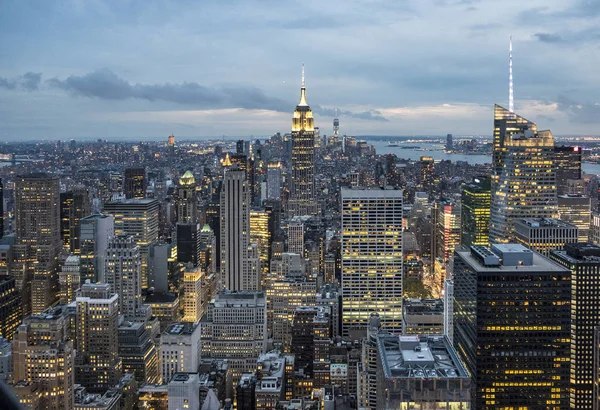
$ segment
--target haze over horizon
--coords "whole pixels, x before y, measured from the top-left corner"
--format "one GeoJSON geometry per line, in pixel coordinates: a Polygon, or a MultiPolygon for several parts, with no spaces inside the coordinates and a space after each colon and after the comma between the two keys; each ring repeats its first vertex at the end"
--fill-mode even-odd
{"type": "Polygon", "coordinates": [[[3,63],[0,69],[0,134],[2,140],[93,138],[155,139],[172,133],[181,139],[224,135],[261,136],[290,131],[292,113],[299,97],[301,64],[306,63],[307,97],[322,133],[330,134],[334,109],[339,108],[342,135],[491,135],[493,104],[508,105],[508,36],[513,35],[516,112],[558,135],[599,135],[600,110],[597,68],[600,58],[595,40],[600,39],[600,2],[584,0],[567,2],[556,0],[507,1],[461,0],[407,0],[394,5],[384,1],[279,2],[269,1],[197,2],[76,0],[51,2],[6,0],[0,7],[0,47],[3,63]]]}

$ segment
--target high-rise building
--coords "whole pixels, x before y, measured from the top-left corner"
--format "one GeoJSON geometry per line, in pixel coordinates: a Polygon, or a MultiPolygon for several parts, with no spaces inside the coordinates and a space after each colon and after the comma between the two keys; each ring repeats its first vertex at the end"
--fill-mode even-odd
{"type": "Polygon", "coordinates": [[[288,205],[288,211],[291,216],[311,215],[315,215],[317,211],[315,189],[315,168],[314,121],[312,111],[309,106],[306,99],[306,90],[304,78],[304,69],[303,67],[301,93],[300,100],[293,114],[291,143],[292,141],[291,160],[291,182],[290,197],[288,205]]]}
{"type": "Polygon", "coordinates": [[[56,272],[58,254],[61,248],[60,229],[60,203],[59,178],[41,173],[15,178],[16,244],[15,249],[16,261],[19,266],[16,273],[17,286],[23,298],[24,308],[23,315],[41,313],[56,300],[56,296],[58,292],[56,272]]]}
{"type": "Polygon", "coordinates": [[[330,328],[328,320],[325,324],[321,320],[317,320],[318,316],[323,309],[322,307],[308,306],[300,306],[295,309],[292,324],[291,353],[295,355],[295,370],[308,377],[312,377],[314,368],[313,366],[315,347],[315,328],[324,329],[328,332],[330,328]]]}
{"type": "Polygon", "coordinates": [[[425,190],[429,190],[433,187],[435,180],[435,166],[434,159],[429,156],[421,156],[419,161],[420,169],[420,180],[419,187],[425,190]]]}
{"type": "Polygon", "coordinates": [[[200,382],[199,375],[194,373],[176,373],[168,382],[167,390],[168,396],[168,410],[193,409],[200,409],[200,382]]]}
{"type": "Polygon", "coordinates": [[[22,324],[18,327],[14,337],[12,346],[13,366],[13,379],[15,383],[23,382],[29,383],[37,389],[36,394],[47,409],[72,410],[74,401],[74,350],[73,343],[68,337],[69,318],[66,307],[62,304],[50,308],[39,314],[35,314],[25,318],[22,324]]]}
{"type": "MultiPolygon", "coordinates": [[[[376,336],[376,351],[378,355],[376,376],[375,380],[377,400],[377,408],[388,409],[396,408],[419,409],[470,409],[475,408],[471,403],[471,388],[474,384],[454,349],[446,337],[425,335],[419,336],[399,336],[382,333],[376,336]],[[435,380],[435,383],[428,383],[423,381],[435,380]]],[[[487,409],[492,407],[480,407],[487,409]]]]}
{"type": "Polygon", "coordinates": [[[595,378],[594,371],[594,330],[598,324],[597,318],[600,317],[600,295],[597,291],[600,287],[600,247],[583,243],[566,244],[564,250],[553,251],[549,256],[552,260],[571,270],[571,297],[570,302],[571,314],[570,339],[571,343],[570,354],[570,409],[593,409],[594,395],[593,396],[595,378]]]}
{"type": "Polygon", "coordinates": [[[104,208],[105,212],[114,216],[114,227],[115,235],[123,232],[134,237],[135,242],[139,245],[141,258],[142,282],[142,288],[148,287],[149,271],[149,247],[158,241],[159,202],[155,199],[129,199],[127,200],[116,200],[105,204],[104,208]]]}
{"type": "Polygon", "coordinates": [[[469,247],[472,245],[487,245],[489,241],[490,210],[491,202],[491,182],[489,178],[483,179],[474,179],[472,183],[464,185],[462,189],[461,208],[461,239],[460,243],[464,246],[469,247]]]}
{"type": "Polygon", "coordinates": [[[442,299],[405,299],[403,305],[403,318],[402,335],[443,334],[444,322],[444,304],[442,299]]]}
{"type": "Polygon", "coordinates": [[[192,373],[197,372],[200,362],[201,343],[200,326],[196,323],[183,322],[170,325],[161,335],[160,346],[160,356],[161,376],[164,383],[167,383],[175,373],[182,372],[192,373]]]}
{"type": "Polygon", "coordinates": [[[80,257],[76,255],[69,255],[65,261],[58,275],[59,277],[59,287],[60,291],[59,296],[61,304],[67,304],[73,302],[76,297],[76,291],[81,287],[80,261],[80,257]]]}
{"type": "Polygon", "coordinates": [[[580,180],[582,175],[581,169],[582,155],[582,149],[578,146],[563,146],[555,146],[554,150],[555,154],[556,180],[557,191],[558,195],[562,195],[568,193],[568,180],[580,180]]]}
{"type": "Polygon", "coordinates": [[[206,224],[202,228],[199,235],[200,241],[200,265],[207,274],[211,274],[218,275],[217,268],[217,247],[216,245],[217,241],[214,233],[210,226],[206,224]]]}
{"type": "Polygon", "coordinates": [[[258,247],[259,256],[261,267],[261,285],[264,285],[264,280],[269,270],[271,254],[272,235],[271,228],[274,215],[270,209],[260,208],[250,210],[250,243],[256,243],[258,247]]]}
{"type": "Polygon", "coordinates": [[[0,239],[3,237],[4,233],[4,206],[3,185],[1,177],[0,180],[0,239]]]}
{"type": "Polygon", "coordinates": [[[177,258],[178,262],[186,264],[190,263],[194,266],[199,266],[201,256],[200,243],[200,225],[197,223],[177,223],[177,258]]]}
{"type": "Polygon", "coordinates": [[[111,292],[109,284],[94,284],[88,283],[82,285],[76,299],[76,334],[77,354],[75,360],[75,381],[91,392],[102,393],[117,384],[121,376],[122,364],[118,349],[118,312],[119,308],[118,295],[111,292]]]}
{"type": "Polygon", "coordinates": [[[201,358],[208,358],[227,359],[233,376],[234,386],[238,382],[243,372],[255,372],[257,357],[265,352],[267,344],[267,313],[265,296],[264,292],[253,292],[247,291],[233,292],[218,293],[209,303],[207,311],[200,323],[202,342],[201,358]]]}
{"type": "Polygon", "coordinates": [[[453,138],[452,134],[447,134],[446,141],[445,149],[448,151],[451,151],[453,148],[453,138]]]}
{"type": "Polygon", "coordinates": [[[361,335],[365,333],[371,313],[376,311],[380,316],[383,329],[399,333],[402,325],[402,267],[403,263],[402,242],[403,195],[400,189],[379,189],[363,190],[341,189],[342,210],[342,242],[341,246],[342,260],[342,336],[361,335]]]}
{"type": "Polygon", "coordinates": [[[0,337],[11,341],[18,326],[21,322],[21,314],[22,310],[21,303],[21,298],[17,290],[14,277],[5,275],[0,275],[0,337]]]}
{"type": "Polygon", "coordinates": [[[497,105],[495,105],[495,118],[491,213],[490,242],[506,243],[514,241],[514,222],[524,218],[552,218],[557,211],[556,188],[556,178],[554,166],[554,139],[550,131],[538,131],[535,124],[497,105]]]}
{"type": "Polygon", "coordinates": [[[154,341],[146,324],[142,322],[137,322],[123,321],[119,326],[119,356],[122,360],[123,373],[133,373],[138,384],[155,384],[160,382],[159,361],[159,355],[154,341]]]}
{"type": "Polygon", "coordinates": [[[114,236],[114,216],[105,214],[94,214],[81,219],[80,226],[80,241],[81,245],[80,260],[80,268],[81,282],[88,280],[92,282],[104,282],[104,258],[110,237],[114,236]]]}
{"type": "Polygon", "coordinates": [[[455,250],[454,265],[454,345],[473,380],[473,405],[478,409],[535,408],[569,408],[569,392],[571,272],[566,268],[537,253],[517,244],[494,244],[491,249],[483,246],[459,247],[455,250]]]}
{"type": "Polygon", "coordinates": [[[543,219],[525,218],[515,222],[515,238],[517,242],[530,249],[540,253],[548,257],[552,251],[563,249],[564,245],[568,243],[576,243],[578,240],[578,229],[575,225],[559,220],[551,218],[543,219]]]}
{"type": "Polygon", "coordinates": [[[185,270],[183,278],[183,292],[184,290],[183,303],[184,312],[183,321],[186,322],[196,322],[200,320],[204,312],[207,301],[202,299],[202,285],[205,275],[202,269],[198,267],[194,268],[189,268],[185,270]]]}
{"type": "Polygon", "coordinates": [[[142,303],[141,280],[141,260],[139,246],[135,243],[134,238],[124,233],[120,233],[110,239],[108,245],[105,255],[105,272],[104,276],[105,280],[111,287],[111,292],[116,293],[119,297],[119,313],[124,316],[127,320],[136,321],[143,321],[146,317],[146,311],[143,307],[142,303]]]}
{"type": "Polygon", "coordinates": [[[280,162],[270,162],[267,167],[267,192],[266,199],[281,200],[281,176],[282,166],[280,162]]]}
{"type": "Polygon", "coordinates": [[[196,189],[196,182],[194,176],[190,171],[186,171],[183,176],[179,180],[179,184],[177,188],[176,209],[176,220],[180,223],[198,223],[198,197],[196,189]]]}
{"type": "Polygon", "coordinates": [[[221,193],[221,285],[226,289],[234,291],[241,290],[256,290],[258,284],[251,283],[248,273],[249,269],[247,256],[250,234],[250,194],[246,172],[238,169],[233,168],[225,171],[223,185],[221,193]]]}
{"type": "Polygon", "coordinates": [[[303,221],[299,219],[293,218],[288,225],[288,252],[298,254],[302,257],[304,257],[304,233],[305,227],[303,221]]]}
{"type": "Polygon", "coordinates": [[[87,216],[91,213],[91,203],[89,193],[86,188],[77,188],[70,191],[66,192],[60,194],[60,200],[61,236],[64,248],[71,253],[80,254],[80,223],[81,219],[87,216]]]}
{"type": "Polygon", "coordinates": [[[590,235],[591,213],[591,201],[590,197],[582,195],[566,194],[558,196],[558,215],[560,220],[577,226],[578,230],[578,242],[585,243],[589,241],[590,235]]]}
{"type": "Polygon", "coordinates": [[[127,199],[144,199],[146,196],[146,189],[147,185],[146,176],[146,172],[145,168],[125,168],[125,195],[127,199]]]}

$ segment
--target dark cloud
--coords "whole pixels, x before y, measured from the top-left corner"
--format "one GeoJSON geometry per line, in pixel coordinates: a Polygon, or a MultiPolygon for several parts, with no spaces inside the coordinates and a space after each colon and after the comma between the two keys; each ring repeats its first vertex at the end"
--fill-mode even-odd
{"type": "Polygon", "coordinates": [[[11,79],[0,77],[0,88],[8,89],[9,90],[22,89],[28,91],[33,91],[38,89],[41,81],[42,74],[40,73],[27,72],[27,73],[11,79]]]}
{"type": "Polygon", "coordinates": [[[564,96],[560,95],[557,100],[558,106],[558,110],[567,114],[571,122],[586,124],[595,124],[600,123],[600,103],[593,103],[589,102],[585,103],[578,103],[564,96]]]}
{"type": "Polygon", "coordinates": [[[539,41],[547,43],[559,43],[564,41],[563,37],[560,36],[560,35],[548,33],[535,33],[534,35],[539,41]]]}
{"type": "MultiPolygon", "coordinates": [[[[203,109],[230,108],[263,109],[289,113],[292,108],[288,102],[265,95],[263,91],[254,87],[234,86],[230,85],[215,87],[206,87],[194,82],[155,84],[133,84],[121,78],[109,69],[103,69],[81,76],[70,76],[63,80],[54,77],[46,82],[51,86],[62,89],[75,96],[111,100],[141,99],[151,101],[167,101],[203,109]]],[[[388,121],[377,111],[354,112],[345,110],[339,113],[344,116],[375,121],[388,121]]],[[[317,106],[312,107],[317,114],[333,116],[335,111],[317,106]]]]}
{"type": "MultiPolygon", "coordinates": [[[[337,115],[341,117],[350,117],[354,118],[367,120],[387,122],[388,119],[384,117],[380,111],[376,110],[371,110],[360,112],[354,112],[346,110],[337,110],[337,115]]],[[[320,105],[312,107],[314,112],[324,116],[335,117],[336,113],[335,109],[321,107],[320,105]]]]}

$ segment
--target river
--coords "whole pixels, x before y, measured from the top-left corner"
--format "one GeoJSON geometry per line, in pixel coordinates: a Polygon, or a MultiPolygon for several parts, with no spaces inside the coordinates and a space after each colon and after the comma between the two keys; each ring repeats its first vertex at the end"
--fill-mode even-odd
{"type": "MultiPolygon", "coordinates": [[[[447,153],[443,151],[444,145],[439,143],[410,142],[399,141],[399,147],[389,147],[387,141],[371,140],[367,142],[375,147],[377,154],[385,154],[390,153],[395,154],[398,158],[407,159],[418,161],[421,156],[429,156],[433,158],[437,161],[443,160],[460,161],[464,161],[470,164],[482,164],[491,163],[491,156],[485,155],[468,155],[457,153],[447,153]],[[403,149],[401,145],[419,146],[419,149],[403,149]]],[[[600,175],[600,164],[586,163],[582,163],[582,170],[586,173],[600,175]]]]}

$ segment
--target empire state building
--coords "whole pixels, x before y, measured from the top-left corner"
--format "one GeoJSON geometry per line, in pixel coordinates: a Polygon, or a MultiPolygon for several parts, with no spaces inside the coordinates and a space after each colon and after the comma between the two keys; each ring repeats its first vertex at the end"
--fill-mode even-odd
{"type": "Polygon", "coordinates": [[[293,114],[292,127],[292,139],[291,168],[292,172],[291,181],[291,189],[288,210],[290,216],[316,215],[317,211],[314,176],[315,168],[314,117],[306,99],[306,90],[304,78],[304,66],[302,69],[302,83],[300,100],[293,114]]]}

